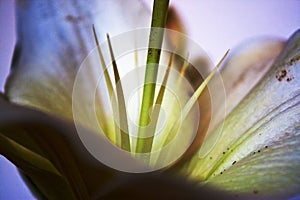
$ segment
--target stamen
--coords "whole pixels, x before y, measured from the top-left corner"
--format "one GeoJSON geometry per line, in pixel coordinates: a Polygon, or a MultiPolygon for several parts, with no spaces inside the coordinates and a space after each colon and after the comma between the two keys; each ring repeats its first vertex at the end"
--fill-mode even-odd
{"type": "Polygon", "coordinates": [[[168,67],[165,74],[163,81],[161,86],[156,100],[155,105],[161,105],[163,98],[165,90],[165,86],[166,86],[170,71],[170,67],[171,69],[174,54],[172,51],[170,58],[169,59],[168,67]]]}
{"type": "MultiPolygon", "coordinates": [[[[204,81],[197,89],[193,94],[184,107],[181,113],[181,117],[177,118],[177,121],[174,121],[174,125],[168,133],[165,141],[163,146],[167,145],[172,139],[172,136],[175,135],[170,133],[176,133],[180,127],[178,127],[186,118],[191,110],[191,109],[197,101],[202,92],[205,88],[209,82],[220,66],[228,54],[229,52],[229,50],[228,50],[213,70],[204,81]]],[[[158,161],[159,162],[163,159],[161,156],[159,156],[158,161]]]]}
{"type": "Polygon", "coordinates": [[[147,138],[146,138],[144,142],[149,146],[150,150],[152,149],[153,142],[157,124],[160,112],[161,109],[158,107],[156,106],[161,106],[163,99],[165,91],[166,86],[170,72],[170,67],[171,69],[174,53],[172,52],[169,59],[168,66],[168,67],[164,76],[164,78],[158,94],[155,102],[153,110],[151,114],[151,121],[148,127],[147,126],[148,131],[152,132],[153,134],[151,137],[147,138]]]}
{"type": "Polygon", "coordinates": [[[121,148],[127,151],[130,151],[130,142],[128,128],[128,122],[127,117],[126,106],[125,102],[124,95],[120,78],[116,62],[114,56],[110,39],[109,35],[107,33],[107,38],[109,47],[110,55],[111,55],[112,63],[114,74],[116,87],[117,91],[117,95],[119,112],[119,120],[121,136],[121,148]]]}
{"type": "MultiPolygon", "coordinates": [[[[96,44],[99,57],[101,64],[102,69],[104,74],[106,84],[109,96],[110,95],[112,95],[112,99],[116,102],[116,98],[114,93],[113,91],[112,84],[106,65],[104,59],[99,43],[97,35],[95,29],[94,25],[92,25],[92,29],[93,31],[94,37],[96,44]]],[[[114,121],[115,131],[115,135],[113,135],[107,132],[108,130],[108,128],[104,128],[109,125],[109,122],[107,118],[103,115],[104,105],[101,100],[101,98],[100,96],[97,100],[99,101],[101,110],[100,112],[101,122],[103,119],[104,123],[99,122],[102,124],[103,124],[104,130],[104,134],[113,142],[118,142],[118,132],[117,134],[118,127],[116,123],[114,121]]],[[[114,105],[111,105],[114,113],[114,110],[116,110],[114,105]]]]}
{"type": "Polygon", "coordinates": [[[188,53],[185,60],[184,61],[182,68],[180,73],[181,77],[184,77],[186,70],[189,64],[188,60],[189,58],[189,53],[188,53]]]}
{"type": "Polygon", "coordinates": [[[99,43],[97,35],[95,29],[94,24],[92,27],[94,35],[95,40],[97,47],[98,53],[100,60],[101,64],[104,74],[106,83],[109,93],[109,94],[113,93],[113,89],[111,79],[110,79],[106,64],[105,63],[104,59],[99,43]]]}
{"type": "Polygon", "coordinates": [[[222,63],[228,54],[229,52],[229,50],[227,50],[227,51],[220,61],[219,62],[208,76],[203,82],[197,89],[187,103],[182,112],[183,120],[186,118],[189,113],[191,109],[198,99],[200,95],[207,85],[222,63]]]}

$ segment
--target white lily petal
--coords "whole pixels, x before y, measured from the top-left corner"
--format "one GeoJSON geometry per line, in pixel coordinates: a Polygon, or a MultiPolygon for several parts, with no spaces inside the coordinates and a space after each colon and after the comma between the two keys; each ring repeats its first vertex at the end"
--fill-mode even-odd
{"type": "MultiPolygon", "coordinates": [[[[211,134],[217,126],[238,104],[260,80],[267,71],[268,71],[275,59],[283,49],[285,42],[277,38],[257,38],[246,42],[237,48],[233,50],[228,59],[224,63],[220,72],[223,82],[222,82],[218,76],[213,77],[210,83],[210,88],[205,90],[201,95],[199,99],[199,105],[201,109],[201,120],[199,126],[199,130],[197,142],[190,149],[191,152],[195,151],[207,135],[211,134]],[[224,92],[220,91],[222,89],[226,90],[224,92]],[[212,120],[211,118],[213,114],[214,118],[212,120]],[[215,100],[212,101],[212,96],[215,100]]],[[[204,155],[211,147],[211,143],[207,146],[202,146],[204,155]]]]}
{"type": "Polygon", "coordinates": [[[299,192],[300,180],[300,139],[300,125],[299,127],[300,111],[299,96],[297,97],[298,104],[288,108],[280,113],[269,121],[267,120],[260,126],[250,130],[250,133],[247,132],[248,137],[245,141],[238,144],[228,156],[221,161],[225,162],[219,168],[215,170],[215,173],[222,173],[221,175],[213,177],[207,182],[218,188],[222,188],[229,191],[237,193],[253,193],[253,195],[266,196],[291,197],[299,192]],[[288,120],[287,124],[281,122],[288,120]],[[237,162],[234,158],[241,159],[237,162]],[[222,171],[226,168],[226,171],[222,171]]]}
{"type": "MultiPolygon", "coordinates": [[[[112,36],[137,27],[142,27],[149,26],[150,20],[150,16],[148,12],[140,1],[101,1],[91,0],[89,3],[79,0],[73,1],[17,1],[17,27],[18,31],[17,35],[18,41],[14,56],[11,72],[6,87],[6,94],[10,101],[23,105],[31,106],[56,115],[72,118],[72,102],[71,97],[74,79],[78,69],[83,60],[94,47],[96,46],[92,30],[92,24],[94,24],[100,38],[104,39],[105,34],[108,33],[112,36]]],[[[86,74],[86,80],[92,80],[91,74],[86,74]]]]}
{"type": "Polygon", "coordinates": [[[202,180],[207,180],[209,183],[217,185],[229,191],[241,192],[245,192],[249,194],[254,194],[269,195],[288,195],[295,194],[300,186],[300,176],[299,171],[300,163],[299,134],[300,111],[299,107],[300,97],[300,66],[300,31],[298,31],[291,38],[284,49],[271,68],[261,81],[251,92],[229,115],[225,120],[225,124],[223,128],[220,125],[211,136],[222,129],[222,135],[214,146],[215,141],[208,140],[214,149],[202,158],[200,153],[196,153],[185,169],[192,177],[202,180]],[[260,151],[259,156],[252,153],[260,151]]]}
{"type": "MultiPolygon", "coordinates": [[[[235,106],[239,103],[260,80],[270,68],[275,59],[283,49],[285,42],[282,40],[275,38],[260,38],[251,40],[243,44],[234,51],[228,61],[224,65],[221,71],[221,74],[223,79],[226,92],[226,113],[230,113],[235,106]]],[[[221,108],[219,110],[223,111],[225,109],[221,108]]],[[[219,105],[225,105],[220,103],[219,105]]],[[[220,113],[219,116],[223,116],[220,113]]]]}
{"type": "MultiPolygon", "coordinates": [[[[3,137],[12,142],[7,144],[2,139],[1,143],[4,143],[4,149],[0,147],[0,153],[5,155],[9,159],[15,163],[31,178],[34,184],[40,184],[45,193],[51,192],[47,198],[52,199],[58,195],[59,187],[63,188],[60,181],[66,181],[68,187],[76,198],[89,199],[93,197],[97,193],[107,184],[122,174],[117,171],[102,164],[91,155],[81,141],[79,137],[76,133],[75,125],[69,121],[63,120],[44,113],[20,106],[14,105],[0,98],[0,107],[2,112],[0,114],[0,131],[3,137]],[[21,139],[19,143],[15,142],[13,136],[11,139],[11,133],[20,134],[20,137],[28,136],[36,143],[45,156],[41,157],[33,151],[29,145],[24,153],[25,147],[21,139]],[[53,165],[62,176],[62,180],[58,179],[56,171],[48,165],[47,160],[53,165]],[[58,187],[53,187],[47,190],[49,182],[56,185],[58,187]],[[21,150],[22,156],[27,156],[20,159],[18,158],[21,150]],[[50,180],[46,179],[42,180],[45,177],[51,176],[50,180]],[[8,146],[14,144],[15,149],[8,146]]],[[[116,148],[107,140],[96,136],[97,135],[81,126],[81,131],[87,135],[92,144],[98,147],[100,152],[105,152],[103,159],[110,160],[115,159],[116,164],[135,168],[141,165],[129,155],[116,148]]],[[[59,191],[64,192],[68,195],[67,191],[59,191]]]]}

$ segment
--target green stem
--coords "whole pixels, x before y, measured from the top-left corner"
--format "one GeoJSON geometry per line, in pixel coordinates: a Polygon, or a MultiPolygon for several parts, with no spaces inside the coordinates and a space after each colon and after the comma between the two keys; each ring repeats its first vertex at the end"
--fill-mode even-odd
{"type": "MultiPolygon", "coordinates": [[[[174,55],[172,51],[170,58],[169,59],[168,67],[164,76],[164,78],[159,91],[155,102],[155,106],[160,106],[158,107],[153,109],[151,117],[153,117],[150,119],[152,119],[150,123],[150,131],[155,132],[159,116],[161,110],[161,106],[162,104],[165,91],[167,82],[169,77],[170,71],[171,65],[172,67],[173,55],[174,55]]],[[[154,136],[150,136],[152,137],[149,137],[149,141],[153,142],[154,136]]]]}
{"type": "Polygon", "coordinates": [[[151,28],[149,40],[149,44],[147,58],[144,87],[143,90],[143,95],[141,109],[139,125],[140,127],[138,135],[136,150],[137,153],[150,152],[152,147],[153,139],[144,138],[146,134],[145,132],[145,128],[150,122],[150,118],[149,113],[150,109],[153,105],[155,92],[156,82],[158,70],[158,66],[160,58],[161,49],[163,38],[164,32],[163,28],[165,27],[167,14],[168,10],[169,0],[154,0],[151,28]]]}

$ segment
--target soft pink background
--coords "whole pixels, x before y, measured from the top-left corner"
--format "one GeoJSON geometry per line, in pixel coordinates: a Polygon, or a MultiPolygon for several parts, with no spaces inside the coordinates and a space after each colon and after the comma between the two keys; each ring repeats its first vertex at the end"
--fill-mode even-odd
{"type": "MultiPolygon", "coordinates": [[[[231,49],[243,41],[259,36],[265,36],[272,35],[285,38],[289,36],[300,27],[300,0],[247,0],[240,1],[238,0],[215,0],[209,1],[199,0],[171,0],[171,2],[177,9],[182,17],[185,24],[189,31],[188,35],[207,51],[207,52],[215,63],[222,56],[227,49],[231,49]]],[[[15,33],[15,24],[14,17],[13,0],[0,0],[0,90],[3,91],[4,82],[9,70],[13,48],[16,40],[15,33]]],[[[31,199],[33,198],[18,176],[14,167],[4,158],[0,155],[0,199],[31,199]]],[[[145,0],[146,4],[151,7],[153,1],[145,0]]]]}

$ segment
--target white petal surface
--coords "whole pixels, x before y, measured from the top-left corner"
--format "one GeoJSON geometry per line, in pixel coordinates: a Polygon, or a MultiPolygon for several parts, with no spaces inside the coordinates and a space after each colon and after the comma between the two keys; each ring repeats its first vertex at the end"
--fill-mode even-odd
{"type": "Polygon", "coordinates": [[[299,61],[300,57],[300,33],[298,30],[288,42],[285,48],[268,72],[261,81],[241,103],[233,110],[225,120],[224,127],[219,126],[211,136],[222,129],[222,135],[215,145],[213,140],[207,140],[214,147],[205,157],[201,157],[201,154],[196,153],[191,161],[185,168],[186,172],[196,179],[205,180],[209,183],[229,191],[257,195],[261,196],[290,195],[297,194],[300,184],[300,176],[299,172],[300,162],[299,136],[300,108],[300,65],[299,61]]]}
{"type": "MultiPolygon", "coordinates": [[[[275,38],[261,38],[257,39],[253,39],[243,44],[232,52],[231,56],[222,68],[221,73],[223,79],[226,92],[226,107],[225,109],[226,113],[230,113],[235,106],[241,101],[265,74],[268,71],[275,59],[283,49],[285,42],[282,40],[275,38]]],[[[219,109],[223,112],[223,107],[219,109]]],[[[220,103],[221,106],[225,104],[220,103]]],[[[221,116],[223,114],[218,114],[221,116]]]]}
{"type": "MultiPolygon", "coordinates": [[[[190,151],[194,151],[204,139],[204,137],[212,133],[219,123],[222,123],[224,119],[238,104],[260,80],[267,71],[268,71],[275,59],[283,49],[285,43],[282,39],[267,37],[269,38],[257,38],[246,42],[231,51],[229,57],[222,66],[220,73],[222,79],[218,76],[213,77],[209,84],[209,89],[204,90],[199,99],[199,105],[201,109],[201,120],[199,124],[199,129],[198,138],[190,151]]],[[[210,150],[212,145],[208,143],[204,143],[204,144],[201,154],[205,155],[210,150]]]]}
{"type": "MultiPolygon", "coordinates": [[[[98,1],[94,0],[86,1],[76,0],[74,1],[17,1],[16,11],[17,17],[17,36],[18,40],[10,75],[7,83],[5,92],[10,101],[20,104],[30,106],[65,117],[72,118],[71,97],[74,79],[77,71],[83,60],[94,47],[96,46],[92,31],[92,24],[94,24],[100,38],[100,41],[104,39],[106,32],[113,36],[137,27],[142,27],[149,26],[150,20],[150,16],[148,12],[140,1],[121,1],[117,0],[109,1],[98,1]]],[[[92,80],[92,70],[91,73],[86,75],[87,81],[92,80]]]]}

